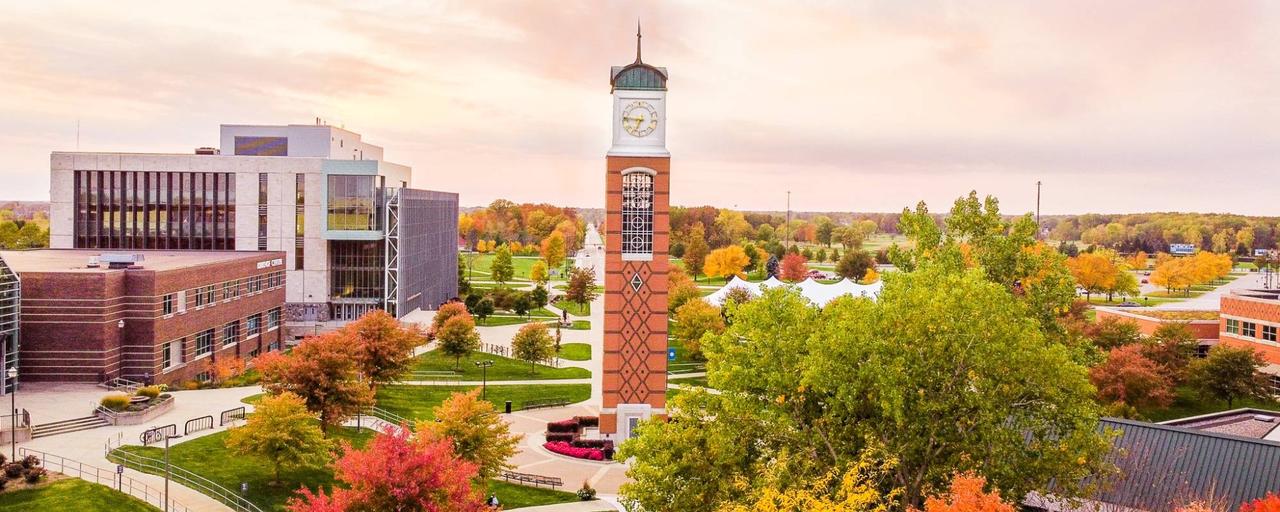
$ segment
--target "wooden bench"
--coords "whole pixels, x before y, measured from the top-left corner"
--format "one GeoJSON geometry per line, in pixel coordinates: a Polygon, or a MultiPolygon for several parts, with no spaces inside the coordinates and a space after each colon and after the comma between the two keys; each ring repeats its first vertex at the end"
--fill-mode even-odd
{"type": "Polygon", "coordinates": [[[500,476],[509,482],[515,482],[527,485],[532,485],[539,488],[542,485],[546,485],[554,489],[564,485],[561,478],[508,471],[503,470],[500,476]]]}

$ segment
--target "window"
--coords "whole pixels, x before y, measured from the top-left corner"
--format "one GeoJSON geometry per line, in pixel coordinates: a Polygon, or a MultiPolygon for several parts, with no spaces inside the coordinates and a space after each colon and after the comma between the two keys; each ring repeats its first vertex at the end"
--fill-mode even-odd
{"type": "Polygon", "coordinates": [[[182,364],[182,360],[183,340],[176,340],[164,344],[162,347],[161,361],[163,369],[169,369],[182,364]]]}
{"type": "Polygon", "coordinates": [[[267,250],[267,223],[268,177],[267,173],[259,173],[258,208],[258,250],[267,250]]]}
{"type": "Polygon", "coordinates": [[[295,219],[295,241],[294,270],[302,270],[304,261],[305,209],[305,174],[299,172],[296,176],[295,219]]]}
{"type": "Polygon", "coordinates": [[[384,294],[385,267],[384,256],[385,244],[381,242],[336,240],[329,242],[329,266],[330,296],[345,299],[382,299],[384,294]]]}
{"type": "Polygon", "coordinates": [[[204,371],[199,373],[195,376],[195,380],[199,382],[206,383],[211,381],[211,372],[207,371],[204,371]]]}
{"type": "Polygon", "coordinates": [[[1256,328],[1257,324],[1250,322],[1242,322],[1242,335],[1248,337],[1256,337],[1257,333],[1256,328]]]}
{"type": "Polygon", "coordinates": [[[377,188],[374,175],[328,175],[327,227],[331,230],[361,230],[366,231],[380,229],[380,223],[376,211],[376,198],[377,188]]]}
{"type": "Polygon", "coordinates": [[[234,217],[235,203],[234,173],[75,170],[73,178],[73,244],[77,248],[148,249],[235,249],[234,217]]]}
{"type": "Polygon", "coordinates": [[[249,317],[246,322],[246,337],[251,338],[260,334],[261,330],[261,314],[256,314],[249,317]]]}
{"type": "Polygon", "coordinates": [[[198,357],[209,354],[213,351],[214,329],[208,329],[201,332],[195,337],[195,356],[198,357]]]}
{"type": "Polygon", "coordinates": [[[260,292],[262,289],[262,276],[255,276],[249,279],[249,292],[252,293],[260,292]]]}
{"type": "Polygon", "coordinates": [[[231,280],[223,284],[223,300],[230,300],[238,294],[238,280],[231,280]]]}
{"type": "Polygon", "coordinates": [[[1233,319],[1226,319],[1226,332],[1230,334],[1239,334],[1240,331],[1239,320],[1233,319]]]}
{"type": "Polygon", "coordinates": [[[1269,385],[1272,395],[1280,396],[1280,376],[1272,375],[1269,378],[1269,385]]]}
{"type": "Polygon", "coordinates": [[[205,296],[206,303],[211,304],[216,303],[215,294],[216,286],[210,285],[205,288],[205,296]]]}
{"type": "Polygon", "coordinates": [[[1266,341],[1273,342],[1277,342],[1277,327],[1270,325],[1262,325],[1262,339],[1266,341]]]}
{"type": "Polygon", "coordinates": [[[622,193],[622,254],[651,255],[653,251],[653,176],[647,172],[638,170],[623,174],[622,193]]]}
{"type": "Polygon", "coordinates": [[[280,313],[281,313],[279,308],[275,308],[268,312],[267,326],[268,330],[270,330],[278,328],[280,323],[280,313]]]}
{"type": "Polygon", "coordinates": [[[224,346],[238,343],[240,331],[238,321],[233,321],[223,325],[223,342],[224,346]]]}
{"type": "Polygon", "coordinates": [[[162,315],[168,315],[173,314],[175,310],[175,306],[176,298],[175,294],[167,294],[163,296],[162,303],[162,315]]]}
{"type": "Polygon", "coordinates": [[[214,297],[214,286],[208,286],[206,287],[201,287],[196,289],[195,296],[195,307],[201,307],[215,302],[214,297]]]}
{"type": "Polygon", "coordinates": [[[186,291],[185,290],[177,292],[176,301],[177,311],[180,313],[185,313],[187,304],[186,291]]]}

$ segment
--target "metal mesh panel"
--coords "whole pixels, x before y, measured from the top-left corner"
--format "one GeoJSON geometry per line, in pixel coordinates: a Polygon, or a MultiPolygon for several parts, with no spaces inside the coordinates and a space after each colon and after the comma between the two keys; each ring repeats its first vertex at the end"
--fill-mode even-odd
{"type": "Polygon", "coordinates": [[[653,254],[653,176],[643,172],[632,172],[623,175],[622,198],[622,254],[653,254]]]}

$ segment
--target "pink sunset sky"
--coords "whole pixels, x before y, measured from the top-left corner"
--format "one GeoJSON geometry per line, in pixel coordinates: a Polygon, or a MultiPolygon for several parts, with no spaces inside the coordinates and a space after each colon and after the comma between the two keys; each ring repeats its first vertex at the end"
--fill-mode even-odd
{"type": "Polygon", "coordinates": [[[694,1],[676,2],[539,1],[535,2],[254,2],[19,2],[6,6],[0,29],[0,199],[47,199],[49,151],[76,149],[77,119],[83,151],[181,152],[216,143],[219,123],[306,124],[321,116],[385,147],[387,159],[414,167],[416,187],[460,192],[463,205],[483,205],[496,198],[592,207],[603,205],[604,159],[610,136],[609,66],[632,62],[636,18],[644,22],[644,60],[670,69],[668,145],[673,155],[673,204],[782,210],[788,188],[797,210],[895,211],[924,199],[937,211],[971,189],[999,196],[1007,213],[1033,210],[1036,180],[1044,181],[1044,213],[1189,211],[1280,215],[1280,3],[1223,1],[797,2],[694,1]]]}

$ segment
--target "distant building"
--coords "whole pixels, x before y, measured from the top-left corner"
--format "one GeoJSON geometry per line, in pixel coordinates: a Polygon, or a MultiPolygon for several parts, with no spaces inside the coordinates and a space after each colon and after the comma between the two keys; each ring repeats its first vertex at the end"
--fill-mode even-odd
{"type": "Polygon", "coordinates": [[[200,148],[190,154],[53,152],[51,159],[51,247],[60,248],[147,250],[283,251],[287,278],[286,320],[303,332],[317,322],[351,320],[376,307],[400,316],[416,308],[428,309],[456,295],[457,194],[409,188],[411,168],[383,160],[383,148],[364,142],[359,134],[318,122],[314,125],[222,125],[220,149],[200,148]]]}
{"type": "Polygon", "coordinates": [[[1212,310],[1188,310],[1141,308],[1095,307],[1096,320],[1100,321],[1109,318],[1114,318],[1136,324],[1143,336],[1151,336],[1163,325],[1173,323],[1183,323],[1198,340],[1202,354],[1219,341],[1219,312],[1212,310]]]}
{"type": "Polygon", "coordinates": [[[286,265],[285,253],[272,251],[139,251],[115,252],[92,249],[46,249],[0,252],[0,257],[21,281],[19,376],[20,382],[104,382],[118,377],[164,383],[209,379],[213,362],[230,357],[250,358],[281,348],[286,265]]]}

